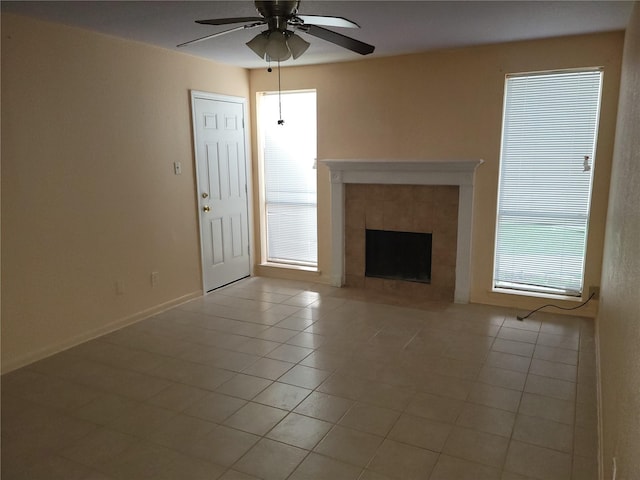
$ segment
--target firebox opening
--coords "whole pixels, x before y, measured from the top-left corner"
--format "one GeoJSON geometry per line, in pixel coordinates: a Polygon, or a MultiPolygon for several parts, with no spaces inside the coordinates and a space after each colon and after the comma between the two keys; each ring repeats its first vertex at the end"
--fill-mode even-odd
{"type": "Polygon", "coordinates": [[[366,229],[366,243],[365,276],[424,283],[431,283],[432,234],[426,233],[403,232],[366,229]]]}

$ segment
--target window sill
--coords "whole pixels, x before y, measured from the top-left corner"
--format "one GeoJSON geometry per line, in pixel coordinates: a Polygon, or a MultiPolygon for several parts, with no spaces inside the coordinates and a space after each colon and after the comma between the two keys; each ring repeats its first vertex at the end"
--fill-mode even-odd
{"type": "Polygon", "coordinates": [[[259,265],[262,267],[278,268],[288,270],[312,272],[320,274],[320,272],[317,267],[299,265],[291,264],[278,263],[268,262],[264,262],[259,265]]]}
{"type": "Polygon", "coordinates": [[[529,297],[541,298],[553,300],[558,300],[569,301],[579,303],[583,302],[585,300],[580,296],[573,296],[547,293],[526,291],[522,290],[510,289],[494,287],[490,292],[496,293],[510,295],[522,296],[529,297]]]}

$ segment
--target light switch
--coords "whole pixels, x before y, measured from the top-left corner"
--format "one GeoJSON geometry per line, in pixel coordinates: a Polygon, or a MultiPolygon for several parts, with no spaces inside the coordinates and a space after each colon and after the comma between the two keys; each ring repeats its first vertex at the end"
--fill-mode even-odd
{"type": "Polygon", "coordinates": [[[181,175],[182,173],[182,169],[181,162],[174,162],[174,171],[175,175],[181,175]]]}

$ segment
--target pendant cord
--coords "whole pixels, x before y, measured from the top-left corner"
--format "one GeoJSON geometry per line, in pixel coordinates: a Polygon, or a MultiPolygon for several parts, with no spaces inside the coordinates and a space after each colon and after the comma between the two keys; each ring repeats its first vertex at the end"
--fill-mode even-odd
{"type": "Polygon", "coordinates": [[[284,124],[284,120],[282,119],[282,115],[281,94],[281,85],[280,64],[280,60],[278,60],[278,96],[279,116],[278,125],[282,125],[284,124]]]}

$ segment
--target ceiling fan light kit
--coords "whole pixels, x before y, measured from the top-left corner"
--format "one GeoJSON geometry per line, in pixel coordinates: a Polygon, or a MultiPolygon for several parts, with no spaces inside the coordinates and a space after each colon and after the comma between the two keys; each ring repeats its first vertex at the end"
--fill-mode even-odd
{"type": "Polygon", "coordinates": [[[269,41],[269,37],[268,32],[261,32],[248,42],[246,44],[253,52],[260,57],[264,59],[266,52],[266,48],[269,41]]]}
{"type": "Polygon", "coordinates": [[[297,60],[311,45],[293,32],[276,30],[272,32],[266,31],[257,35],[246,44],[256,55],[268,61],[283,61],[292,57],[297,60]]]}
{"type": "Polygon", "coordinates": [[[269,38],[266,47],[266,53],[268,56],[270,58],[277,61],[283,61],[289,59],[291,56],[291,52],[290,52],[286,43],[286,39],[285,34],[278,31],[269,34],[269,38]]]}
{"type": "Polygon", "coordinates": [[[195,23],[210,25],[227,25],[237,23],[245,23],[245,25],[209,35],[178,45],[180,47],[244,29],[254,28],[265,24],[269,28],[257,35],[246,44],[253,52],[267,61],[283,61],[292,57],[296,59],[306,52],[310,45],[307,41],[294,33],[290,28],[321,39],[360,54],[365,55],[372,53],[375,47],[355,39],[322,27],[326,26],[346,28],[360,28],[358,24],[342,17],[311,15],[298,15],[299,0],[272,0],[264,1],[256,0],[255,5],[260,17],[245,17],[199,20],[195,23]]]}
{"type": "Polygon", "coordinates": [[[310,47],[310,43],[305,40],[301,37],[292,33],[288,35],[287,42],[288,47],[294,59],[298,58],[310,47]]]}

